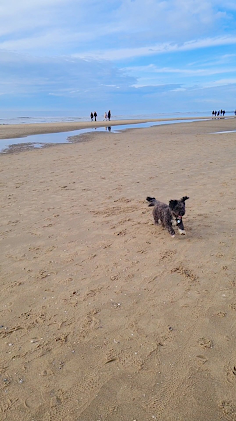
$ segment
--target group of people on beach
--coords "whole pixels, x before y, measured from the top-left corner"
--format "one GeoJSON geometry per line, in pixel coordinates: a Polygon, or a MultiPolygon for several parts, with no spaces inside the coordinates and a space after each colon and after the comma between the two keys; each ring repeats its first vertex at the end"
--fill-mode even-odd
{"type": "MultiPolygon", "coordinates": [[[[111,117],[111,112],[109,109],[109,111],[104,113],[104,120],[106,121],[110,121],[111,117]]],[[[95,113],[91,112],[90,117],[91,117],[91,121],[93,121],[94,118],[94,121],[97,121],[97,112],[95,111],[93,112],[95,113]]]]}
{"type": "Polygon", "coordinates": [[[111,116],[111,112],[109,109],[108,114],[106,111],[104,114],[104,120],[107,121],[107,120],[110,121],[111,116]]]}
{"type": "Polygon", "coordinates": [[[218,111],[213,110],[212,112],[212,116],[218,117],[223,116],[223,118],[225,114],[225,110],[222,110],[222,109],[218,111]]]}
{"type": "Polygon", "coordinates": [[[93,114],[93,112],[91,112],[90,117],[91,117],[91,121],[93,121],[93,117],[96,122],[97,120],[96,121],[97,117],[97,113],[95,110],[93,114]]]}

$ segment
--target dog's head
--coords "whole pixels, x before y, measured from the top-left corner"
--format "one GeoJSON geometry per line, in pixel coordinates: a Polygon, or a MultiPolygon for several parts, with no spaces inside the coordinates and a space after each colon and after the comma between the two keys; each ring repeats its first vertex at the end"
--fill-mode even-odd
{"type": "Polygon", "coordinates": [[[183,199],[177,200],[170,200],[169,203],[169,208],[170,208],[172,213],[175,218],[180,219],[185,215],[185,201],[190,198],[187,196],[185,196],[181,198],[183,199]]]}

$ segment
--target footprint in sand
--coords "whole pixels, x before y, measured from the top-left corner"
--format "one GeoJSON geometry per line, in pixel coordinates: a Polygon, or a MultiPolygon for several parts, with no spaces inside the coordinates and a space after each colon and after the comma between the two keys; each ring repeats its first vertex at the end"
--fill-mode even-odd
{"type": "Polygon", "coordinates": [[[78,336],[81,340],[82,339],[88,338],[89,334],[98,329],[99,329],[100,325],[100,319],[94,316],[100,311],[96,309],[95,310],[88,313],[81,321],[79,325],[80,332],[79,330],[78,336]]]}
{"type": "Polygon", "coordinates": [[[236,380],[236,365],[230,364],[226,369],[226,373],[227,381],[231,383],[234,383],[236,380]]]}
{"type": "Polygon", "coordinates": [[[126,229],[123,230],[116,233],[114,233],[118,236],[125,236],[126,234],[126,229]]]}
{"type": "Polygon", "coordinates": [[[204,338],[200,338],[198,341],[198,343],[201,347],[206,349],[213,348],[213,345],[212,340],[208,339],[203,337],[204,338]]]}
{"type": "Polygon", "coordinates": [[[223,413],[227,420],[231,421],[235,421],[236,419],[236,406],[232,403],[234,402],[230,401],[223,400],[219,406],[221,410],[222,408],[223,413]]]}
{"type": "Polygon", "coordinates": [[[208,360],[205,356],[201,355],[198,355],[196,356],[198,363],[203,364],[205,364],[208,360]]]}
{"type": "Polygon", "coordinates": [[[226,317],[227,313],[222,311],[219,311],[216,315],[219,317],[226,317]]]}
{"type": "Polygon", "coordinates": [[[165,250],[161,255],[160,260],[162,261],[166,261],[164,260],[170,261],[172,258],[177,252],[176,250],[165,250]]]}
{"type": "Polygon", "coordinates": [[[194,274],[191,270],[186,268],[182,266],[178,266],[180,267],[173,268],[171,271],[171,273],[173,273],[175,272],[182,275],[185,278],[191,281],[196,281],[198,279],[197,275],[194,274]]]}

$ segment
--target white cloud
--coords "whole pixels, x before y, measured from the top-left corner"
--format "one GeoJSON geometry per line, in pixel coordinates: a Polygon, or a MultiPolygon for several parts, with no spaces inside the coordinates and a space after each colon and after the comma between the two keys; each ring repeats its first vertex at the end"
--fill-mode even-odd
{"type": "Polygon", "coordinates": [[[125,75],[123,71],[116,68],[109,62],[103,61],[76,59],[71,59],[68,57],[44,57],[44,58],[12,53],[2,50],[0,53],[0,92],[11,94],[16,93],[49,92],[52,94],[64,96],[72,96],[90,91],[95,94],[96,92],[105,93],[108,89],[120,87],[125,89],[137,80],[133,77],[125,75]]]}
{"type": "Polygon", "coordinates": [[[194,87],[195,92],[203,86],[222,87],[224,83],[229,84],[233,83],[236,64],[234,49],[236,42],[235,3],[231,0],[147,0],[62,0],[10,0],[0,2],[1,23],[0,32],[0,94],[13,95],[41,95],[45,97],[81,98],[82,103],[89,97],[99,99],[109,94],[115,100],[124,94],[125,102],[128,97],[141,98],[148,96],[169,95],[184,95],[194,87]]]}
{"type": "Polygon", "coordinates": [[[192,48],[186,40],[196,39],[199,35],[199,49],[201,46],[200,39],[207,41],[209,34],[215,31],[221,38],[224,34],[223,23],[227,22],[228,26],[232,20],[231,13],[233,6],[228,1],[229,10],[218,0],[170,0],[166,1],[148,0],[113,0],[102,2],[98,0],[23,0],[19,2],[11,0],[2,3],[0,9],[1,21],[0,34],[2,38],[1,48],[7,48],[20,51],[31,51],[35,54],[51,53],[64,54],[74,53],[81,57],[90,56],[111,59],[135,57],[143,51],[145,55],[151,54],[151,48],[158,52],[160,50],[174,51],[175,45],[181,44],[188,48],[192,48]],[[221,12],[217,9],[219,4],[221,12]]]}
{"type": "Polygon", "coordinates": [[[159,54],[170,53],[184,51],[190,51],[202,48],[215,47],[217,46],[232,45],[236,44],[236,36],[225,36],[221,37],[218,37],[187,41],[181,44],[171,43],[166,43],[155,45],[150,45],[145,47],[129,48],[119,49],[105,50],[95,51],[87,53],[75,54],[72,56],[81,58],[92,57],[98,59],[103,59],[115,61],[127,59],[154,55],[159,54]]]}
{"type": "Polygon", "coordinates": [[[212,87],[223,86],[227,85],[227,86],[236,84],[236,78],[223,78],[225,79],[220,79],[216,81],[213,81],[203,85],[203,87],[207,87],[205,86],[212,87]]]}
{"type": "Polygon", "coordinates": [[[27,0],[16,1],[14,0],[10,0],[1,3],[0,8],[1,23],[0,32],[0,36],[4,36],[10,35],[14,38],[14,34],[19,35],[19,31],[23,31],[21,32],[24,33],[30,30],[38,31],[38,28],[43,28],[47,26],[51,26],[53,23],[53,13],[64,4],[65,4],[65,0],[33,0],[35,1],[27,0]]]}
{"type": "Polygon", "coordinates": [[[185,76],[183,77],[202,76],[210,76],[224,73],[223,74],[236,72],[236,67],[223,67],[221,68],[217,67],[213,67],[195,68],[193,69],[186,66],[183,68],[177,68],[171,67],[173,68],[161,67],[159,68],[153,65],[149,65],[147,66],[138,66],[123,68],[124,71],[131,75],[138,74],[154,75],[157,74],[177,74],[185,76]]]}

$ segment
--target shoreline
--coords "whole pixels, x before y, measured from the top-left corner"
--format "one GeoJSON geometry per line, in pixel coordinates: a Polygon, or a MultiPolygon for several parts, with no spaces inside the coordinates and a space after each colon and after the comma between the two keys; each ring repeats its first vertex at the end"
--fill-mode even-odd
{"type": "Polygon", "coordinates": [[[73,122],[25,124],[0,125],[0,154],[16,153],[23,152],[27,150],[38,149],[55,146],[59,144],[67,145],[72,143],[84,141],[89,139],[94,135],[98,133],[102,134],[108,131],[110,132],[112,127],[116,130],[111,132],[113,136],[116,133],[126,132],[130,130],[146,129],[152,127],[159,128],[165,125],[174,126],[178,124],[197,124],[199,128],[201,124],[205,125],[212,126],[211,130],[217,134],[224,132],[235,131],[235,116],[228,117],[212,118],[205,117],[191,118],[193,117],[170,119],[172,118],[160,119],[150,119],[114,120],[109,122],[105,121],[91,122],[73,122]]]}
{"type": "MultiPolygon", "coordinates": [[[[22,124],[18,124],[0,125],[0,139],[7,139],[19,137],[24,137],[30,135],[42,134],[57,133],[62,132],[73,131],[90,128],[106,127],[110,127],[122,125],[139,124],[153,122],[158,122],[196,120],[208,120],[213,117],[197,117],[175,118],[144,119],[115,120],[109,121],[85,122],[72,122],[50,123],[42,123],[22,124]]],[[[228,117],[227,119],[235,118],[233,117],[228,117]]]]}

